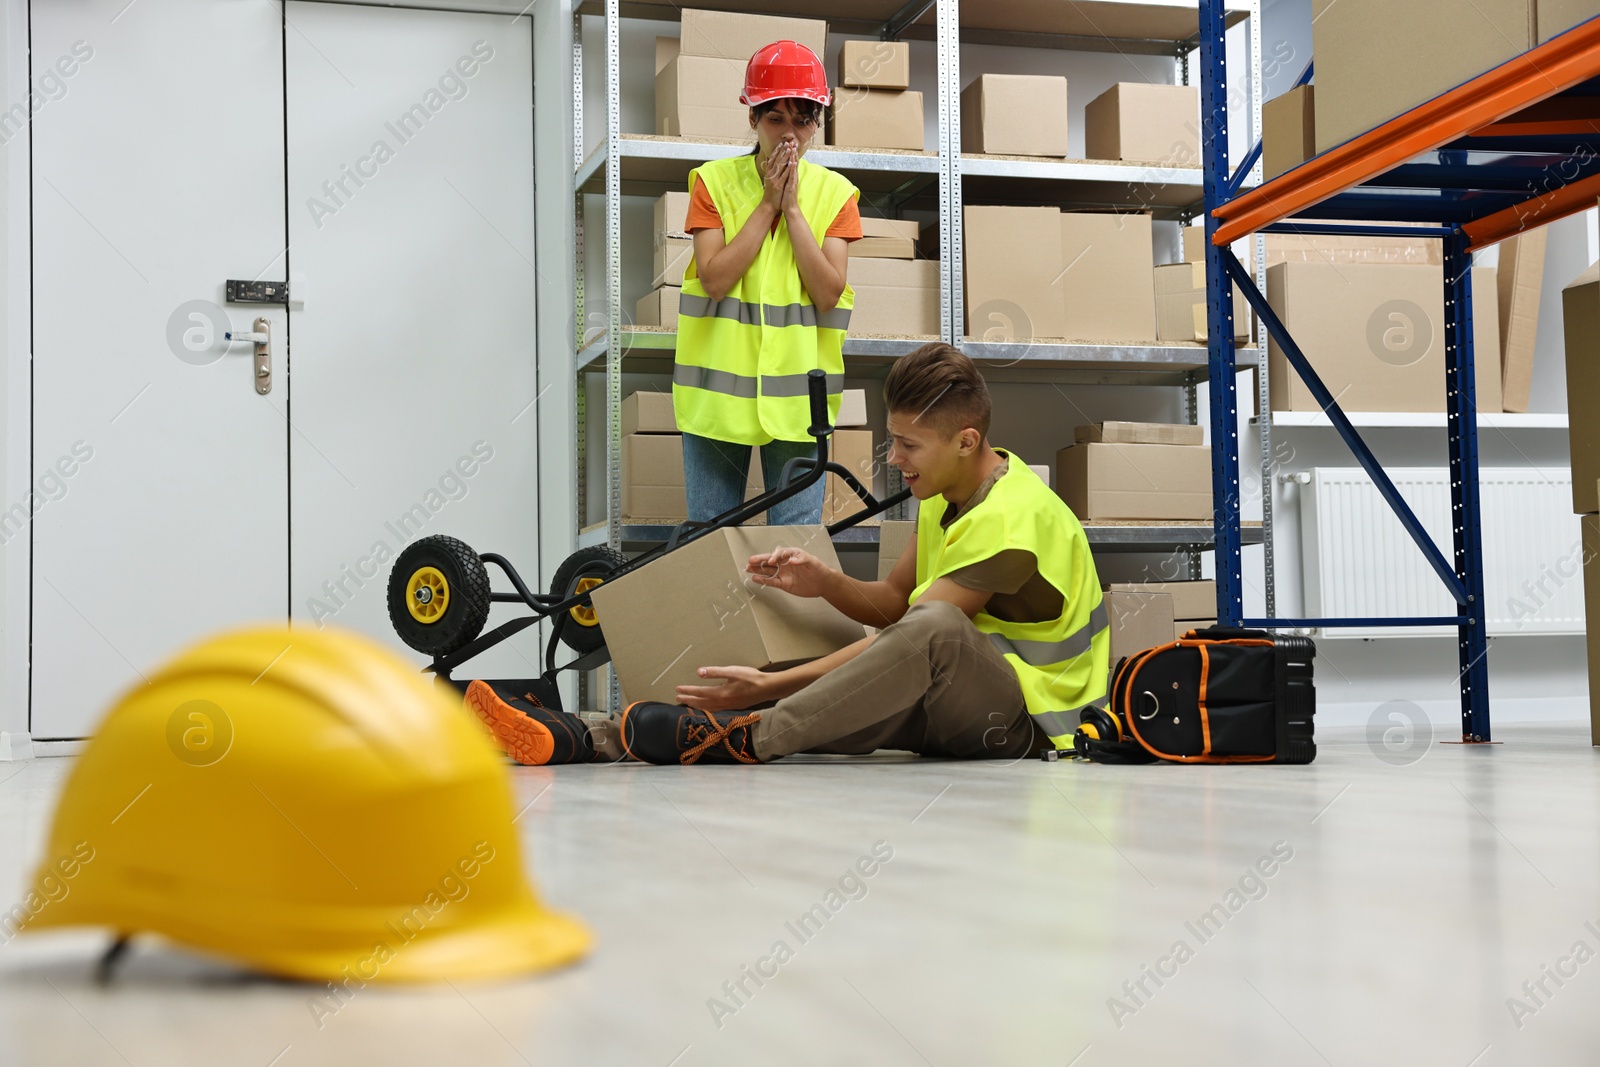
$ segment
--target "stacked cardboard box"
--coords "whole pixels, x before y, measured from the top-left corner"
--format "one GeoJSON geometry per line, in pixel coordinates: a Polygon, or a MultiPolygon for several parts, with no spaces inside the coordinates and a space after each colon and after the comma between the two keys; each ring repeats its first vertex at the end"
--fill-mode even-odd
{"type": "Polygon", "coordinates": [[[1056,453],[1057,491],[1080,521],[1175,520],[1206,520],[1212,518],[1211,457],[1199,426],[1131,423],[1124,422],[1077,428],[1077,443],[1056,453]]]}
{"type": "Polygon", "coordinates": [[[921,151],[926,148],[922,93],[909,89],[909,45],[903,42],[846,41],[840,53],[839,85],[834,91],[828,144],[846,147],[921,151]]]}
{"type": "MultiPolygon", "coordinates": [[[[676,424],[671,392],[640,390],[624,398],[621,409],[621,522],[629,524],[677,524],[687,519],[686,483],[681,432],[676,424]]],[[[752,482],[747,477],[746,500],[759,491],[759,475],[752,490],[752,482]]]]}
{"type": "Polygon", "coordinates": [[[1504,411],[1525,413],[1528,409],[1548,231],[1540,227],[1501,242],[1498,272],[1498,305],[1502,366],[1502,399],[1504,411]]]}
{"type": "Polygon", "coordinates": [[[1267,102],[1262,107],[1262,161],[1264,179],[1269,180],[1301,164],[1316,154],[1314,115],[1314,85],[1303,85],[1294,88],[1267,102]]]}
{"type": "MultiPolygon", "coordinates": [[[[1443,269],[1438,266],[1375,263],[1284,262],[1268,268],[1268,300],[1344,411],[1437,412],[1445,410],[1443,269]]],[[[1501,386],[1497,300],[1487,298],[1498,290],[1493,268],[1474,268],[1474,323],[1476,403],[1479,413],[1501,411],[1501,386]]],[[[1274,411],[1318,411],[1321,407],[1285,357],[1274,338],[1269,338],[1271,402],[1274,411]]]]}
{"type": "Polygon", "coordinates": [[[850,243],[849,254],[851,258],[874,258],[908,260],[916,258],[920,226],[915,220],[902,220],[863,216],[861,220],[863,237],[850,243]]]}
{"type": "Polygon", "coordinates": [[[937,259],[851,258],[848,271],[848,281],[856,297],[849,327],[850,335],[935,336],[940,333],[940,265],[937,259]]]}
{"type": "Polygon", "coordinates": [[[915,539],[917,524],[915,520],[886,520],[881,523],[879,539],[879,549],[877,579],[881,581],[887,578],[900,558],[912,545],[915,539]]]}
{"type": "Polygon", "coordinates": [[[1113,667],[1123,657],[1179,639],[1190,630],[1208,627],[1215,624],[1216,596],[1214,580],[1198,581],[1111,583],[1104,593],[1111,636],[1110,660],[1113,667]]]}
{"type": "Polygon", "coordinates": [[[655,112],[656,134],[689,138],[748,141],[752,138],[747,107],[739,102],[748,58],[766,44],[787,38],[809,46],[820,58],[826,50],[827,23],[817,20],[687,9],[681,11],[681,35],[676,55],[658,39],[655,112]]]}
{"type": "Polygon", "coordinates": [[[1085,155],[1090,159],[1117,160],[1181,167],[1198,167],[1200,163],[1199,136],[1199,87],[1126,82],[1117,84],[1089,103],[1085,110],[1085,155]]]}
{"type": "Polygon", "coordinates": [[[680,287],[693,253],[693,241],[686,229],[690,198],[688,192],[672,191],[658,198],[654,205],[652,238],[653,258],[652,289],[664,286],[680,287]]]}
{"type": "Polygon", "coordinates": [[[1068,85],[1065,77],[1052,76],[981,74],[963,89],[960,102],[961,114],[962,152],[974,153],[1063,157],[1068,156],[1068,85]]]}
{"type": "MultiPolygon", "coordinates": [[[[1208,314],[1204,262],[1160,265],[1154,268],[1157,338],[1164,342],[1176,341],[1203,342],[1208,339],[1208,314]]],[[[1236,343],[1247,344],[1251,336],[1253,312],[1243,294],[1235,287],[1233,306],[1234,331],[1236,343]]]]}
{"type": "Polygon", "coordinates": [[[1151,221],[1148,215],[1062,212],[1050,207],[967,206],[965,212],[967,334],[980,339],[1025,341],[1043,338],[1063,338],[1081,341],[1150,342],[1156,340],[1151,221]],[[1060,241],[1040,241],[1040,234],[1059,233],[1060,241]]]}
{"type": "Polygon", "coordinates": [[[867,632],[821,598],[801,598],[750,583],[745,570],[749,556],[797,545],[836,569],[839,561],[825,530],[815,526],[722,529],[694,541],[650,564],[596,589],[593,598],[625,699],[674,702],[677,685],[698,684],[696,673],[701,666],[729,664],[779,668],[825,656],[863,638],[867,632]],[[671,625],[663,625],[663,605],[670,605],[671,625]]]}

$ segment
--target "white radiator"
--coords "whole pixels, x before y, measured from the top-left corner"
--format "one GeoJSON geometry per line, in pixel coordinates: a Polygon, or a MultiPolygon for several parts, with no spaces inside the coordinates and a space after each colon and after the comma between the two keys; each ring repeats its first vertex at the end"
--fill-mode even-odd
{"type": "MultiPolygon", "coordinates": [[[[1310,470],[1311,480],[1300,487],[1306,617],[1455,616],[1454,600],[1363,469],[1318,467],[1310,470]]],[[[1585,630],[1580,519],[1571,512],[1571,469],[1489,468],[1480,470],[1481,518],[1488,634],[1582,634],[1585,630]]],[[[1401,468],[1386,471],[1448,562],[1454,560],[1448,470],[1443,468],[1401,468]]],[[[1455,635],[1452,627],[1326,629],[1324,637],[1350,637],[1455,635]]]]}

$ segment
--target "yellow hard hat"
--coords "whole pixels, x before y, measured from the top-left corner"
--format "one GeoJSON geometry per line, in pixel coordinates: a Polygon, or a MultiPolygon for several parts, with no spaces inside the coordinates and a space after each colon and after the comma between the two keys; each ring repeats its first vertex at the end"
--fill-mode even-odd
{"type": "Polygon", "coordinates": [[[506,976],[562,965],[585,954],[591,938],[579,921],[543,908],[523,872],[506,768],[461,704],[376,643],[348,633],[272,626],[227,633],[190,648],[116,703],[85,748],[60,797],[44,859],[25,903],[25,927],[107,926],[124,935],[152,932],[270,973],[313,980],[416,981],[506,976]]]}

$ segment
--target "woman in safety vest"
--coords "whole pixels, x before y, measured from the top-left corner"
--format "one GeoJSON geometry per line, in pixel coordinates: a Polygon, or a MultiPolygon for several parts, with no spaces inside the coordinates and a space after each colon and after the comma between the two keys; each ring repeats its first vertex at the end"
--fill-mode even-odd
{"type": "MultiPolygon", "coordinates": [[[[855,295],[846,282],[849,241],[862,237],[857,190],[845,177],[802,159],[819,130],[830,95],[822,63],[811,49],[789,40],[762,47],[749,61],[742,97],[759,142],[753,154],[706,163],[689,174],[691,199],[686,228],[695,243],[681,292],[673,392],[677,425],[682,430],[689,519],[707,522],[743,501],[752,445],[760,447],[764,483],[772,488],[789,458],[813,455],[806,372],[820,368],[827,376],[829,422],[836,418],[843,385],[842,345],[855,295]]],[[[770,510],[767,521],[776,525],[820,523],[825,478],[770,510]]]]}

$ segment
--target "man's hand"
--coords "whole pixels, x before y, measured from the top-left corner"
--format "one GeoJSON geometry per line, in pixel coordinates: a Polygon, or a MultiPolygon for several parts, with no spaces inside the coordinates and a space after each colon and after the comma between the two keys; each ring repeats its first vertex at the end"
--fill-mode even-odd
{"type": "Polygon", "coordinates": [[[752,556],[747,563],[747,571],[756,585],[781,589],[795,596],[809,598],[822,597],[835,572],[819,559],[797,547],[783,547],[769,553],[752,556]]]}
{"type": "Polygon", "coordinates": [[[742,666],[701,667],[697,673],[703,679],[726,679],[721,685],[693,686],[681,685],[676,688],[676,696],[679,703],[707,712],[741,710],[778,698],[774,676],[753,668],[742,666]]]}

